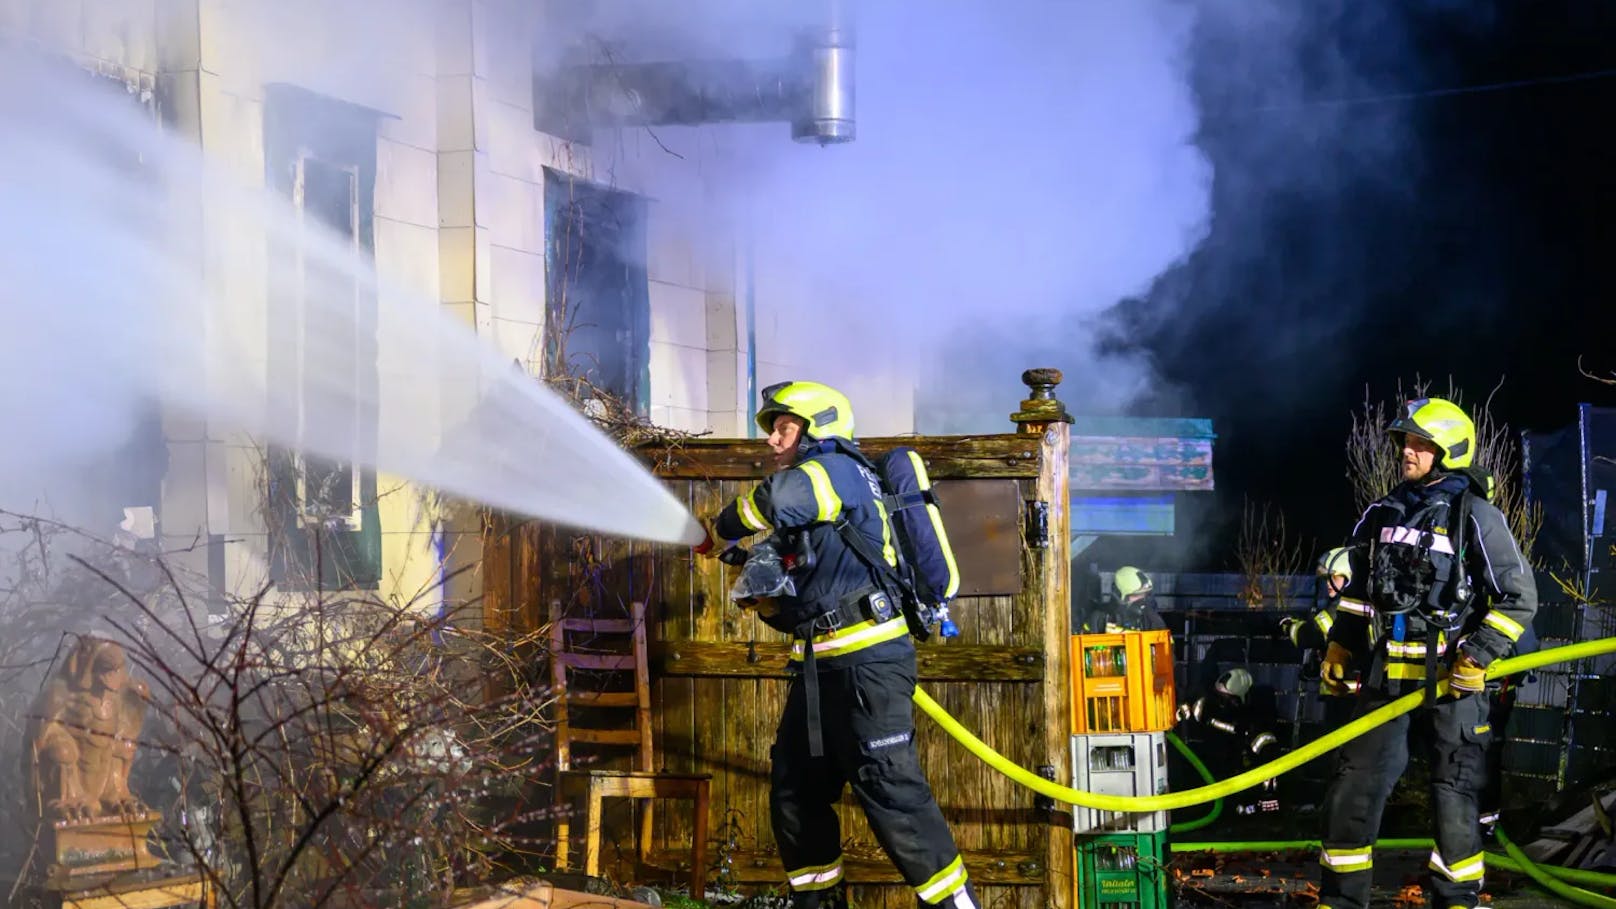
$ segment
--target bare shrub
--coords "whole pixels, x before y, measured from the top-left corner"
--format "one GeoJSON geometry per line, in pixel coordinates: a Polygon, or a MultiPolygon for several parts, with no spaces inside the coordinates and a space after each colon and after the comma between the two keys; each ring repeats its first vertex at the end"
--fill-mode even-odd
{"type": "MultiPolygon", "coordinates": [[[[10,541],[11,572],[0,596],[0,620],[11,630],[0,649],[0,722],[19,746],[30,701],[64,632],[94,630],[123,644],[137,674],[151,686],[152,700],[133,780],[142,799],[164,813],[160,851],[212,880],[221,905],[234,907],[443,906],[458,887],[489,880],[527,861],[543,844],[527,835],[537,817],[523,806],[550,800],[532,793],[550,777],[546,688],[533,681],[544,630],[520,639],[484,634],[472,619],[479,603],[452,604],[433,613],[418,602],[391,603],[371,592],[285,594],[268,589],[228,600],[225,614],[209,617],[198,607],[210,593],[203,580],[175,570],[163,553],[133,552],[37,519],[6,514],[0,542],[10,541]]],[[[21,761],[5,760],[7,774],[21,761]]]]}
{"type": "Polygon", "coordinates": [[[1307,551],[1301,540],[1293,536],[1286,523],[1283,513],[1267,502],[1257,506],[1248,500],[1244,505],[1240,532],[1236,546],[1236,555],[1243,581],[1238,598],[1250,608],[1263,608],[1266,598],[1273,597],[1277,608],[1284,609],[1288,605],[1291,593],[1288,579],[1300,573],[1307,563],[1307,551]]]}

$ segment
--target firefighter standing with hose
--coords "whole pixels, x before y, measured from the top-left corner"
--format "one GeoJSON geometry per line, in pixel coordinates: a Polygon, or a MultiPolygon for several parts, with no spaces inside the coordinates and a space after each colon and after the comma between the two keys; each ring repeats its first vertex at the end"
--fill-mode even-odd
{"type": "Polygon", "coordinates": [[[776,472],[728,505],[710,522],[709,538],[695,551],[714,556],[729,542],[771,531],[792,559],[793,592],[776,597],[760,615],[769,626],[793,634],[792,675],[785,708],[770,755],[770,809],[772,826],[792,892],[792,905],[801,909],[846,904],[840,830],[835,806],[850,783],[879,842],[924,906],[979,907],[954,840],[921,767],[914,740],[913,701],[917,680],[915,647],[889,578],[898,562],[880,480],[854,441],[854,417],[848,398],[833,389],[814,382],[788,382],[766,388],[757,420],[775,457],[776,472]],[[880,553],[888,569],[872,563],[860,550],[880,553]]]}
{"type": "Polygon", "coordinates": [[[1326,800],[1320,909],[1365,909],[1372,884],[1372,844],[1378,835],[1384,805],[1407,762],[1410,722],[1422,723],[1428,729],[1437,845],[1429,860],[1430,882],[1439,909],[1476,907],[1484,866],[1477,802],[1485,778],[1487,749],[1492,733],[1484,690],[1486,666],[1509,652],[1531,621],[1537,605],[1534,579],[1502,514],[1487,499],[1490,476],[1471,468],[1477,443],[1473,421],[1456,405],[1440,398],[1411,400],[1388,430],[1400,446],[1402,483],[1366,509],[1353,533],[1350,580],[1342,593],[1321,670],[1322,684],[1344,695],[1348,678],[1361,674],[1362,686],[1355,713],[1358,717],[1410,692],[1424,691],[1425,703],[1340,747],[1336,776],[1326,800]]]}

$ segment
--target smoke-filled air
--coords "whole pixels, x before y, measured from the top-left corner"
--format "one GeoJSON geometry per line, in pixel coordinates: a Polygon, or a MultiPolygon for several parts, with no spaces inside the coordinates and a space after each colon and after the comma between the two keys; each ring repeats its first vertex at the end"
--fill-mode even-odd
{"type": "MultiPolygon", "coordinates": [[[[1198,119],[1188,71],[1195,5],[1157,0],[925,4],[875,0],[844,5],[856,28],[856,140],[828,147],[791,142],[783,122],[705,130],[660,127],[624,140],[632,150],[613,166],[660,191],[717,148],[725,169],[711,184],[723,214],[742,222],[756,263],[755,293],[790,322],[777,327],[792,350],[779,359],[813,362],[831,380],[920,373],[919,429],[992,432],[1004,425],[1005,404],[1023,393],[1016,376],[1034,362],[1066,369],[1063,400],[1083,412],[1117,412],[1154,381],[1145,358],[1097,352],[1093,317],[1125,296],[1140,293],[1204,237],[1209,215],[1212,170],[1194,143],[1198,119]]],[[[826,15],[827,4],[707,2],[673,4],[630,2],[587,4],[570,30],[541,38],[562,59],[580,46],[643,59],[778,58],[792,32],[826,15]]]]}
{"type": "Polygon", "coordinates": [[[256,444],[383,470],[480,503],[573,525],[664,541],[700,539],[695,521],[652,475],[561,400],[443,312],[438,301],[379,282],[359,250],[265,190],[243,188],[198,149],[139,114],[139,106],[71,67],[9,49],[0,59],[6,84],[31,86],[0,99],[0,269],[7,276],[0,350],[0,420],[8,436],[0,460],[0,497],[6,507],[53,510],[72,517],[85,465],[124,442],[146,408],[161,407],[167,419],[202,421],[214,440],[245,432],[256,444]]]}

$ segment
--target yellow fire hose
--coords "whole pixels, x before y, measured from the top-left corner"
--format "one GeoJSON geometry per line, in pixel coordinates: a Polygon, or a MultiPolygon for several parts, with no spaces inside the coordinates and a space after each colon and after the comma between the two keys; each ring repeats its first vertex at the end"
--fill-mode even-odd
{"type": "MultiPolygon", "coordinates": [[[[971,752],[1008,778],[1041,794],[1068,804],[1107,811],[1146,812],[1176,809],[1220,799],[1252,787],[1294,769],[1381,724],[1417,708],[1425,698],[1424,690],[1407,694],[1289,754],[1228,779],[1194,789],[1153,796],[1117,796],[1092,793],[1063,786],[1032,773],[1010,761],[970,733],[917,686],[913,701],[971,752]]],[[[1616,652],[1616,636],[1542,651],[1497,661],[1488,666],[1488,678],[1518,673],[1544,666],[1616,652]]],[[[1581,905],[1605,909],[1616,909],[1616,899],[1569,885],[1534,864],[1500,830],[1498,838],[1515,870],[1522,871],[1550,892],[1581,905]]],[[[1437,686],[1438,696],[1448,693],[1447,681],[1442,679],[1437,686]]]]}
{"type": "Polygon", "coordinates": [[[1527,875],[1536,883],[1553,894],[1580,904],[1598,909],[1616,909],[1616,900],[1609,896],[1582,889],[1556,879],[1545,869],[1541,868],[1527,857],[1500,829],[1498,833],[1498,841],[1504,848],[1508,857],[1527,875]]]}
{"type": "MultiPolygon", "coordinates": [[[[1011,762],[975,736],[917,687],[913,701],[955,739],[994,769],[1027,788],[1064,803],[1099,810],[1127,812],[1150,812],[1183,808],[1241,792],[1298,767],[1377,726],[1419,707],[1425,696],[1423,691],[1409,693],[1331,732],[1296,751],[1217,783],[1179,792],[1145,796],[1104,795],[1082,791],[1047,780],[1011,762]]],[[[1545,666],[1616,652],[1616,636],[1560,647],[1493,662],[1487,670],[1488,678],[1509,675],[1545,666]]],[[[1447,694],[1447,682],[1438,684],[1438,694],[1447,694]]]]}

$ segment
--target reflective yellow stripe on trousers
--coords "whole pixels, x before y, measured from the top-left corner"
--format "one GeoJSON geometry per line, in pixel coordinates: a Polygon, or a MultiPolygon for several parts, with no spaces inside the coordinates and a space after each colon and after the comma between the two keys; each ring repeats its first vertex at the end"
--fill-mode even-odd
{"type": "Polygon", "coordinates": [[[935,875],[915,889],[922,903],[937,903],[945,896],[963,887],[968,879],[961,855],[956,858],[935,875]]]}
{"type": "Polygon", "coordinates": [[[1482,881],[1484,877],[1484,853],[1480,853],[1449,866],[1445,863],[1437,850],[1433,850],[1428,863],[1428,867],[1454,882],[1482,881]]]}
{"type": "Polygon", "coordinates": [[[1338,873],[1348,873],[1372,869],[1372,846],[1366,846],[1358,848],[1338,849],[1321,848],[1320,864],[1338,873]]]}
{"type": "Polygon", "coordinates": [[[794,891],[809,891],[826,889],[833,886],[842,879],[842,860],[838,859],[834,862],[817,866],[811,866],[793,870],[787,872],[789,884],[794,891]]]}

